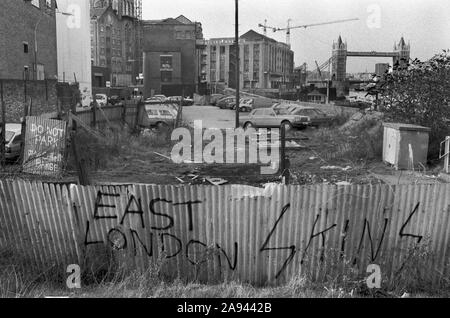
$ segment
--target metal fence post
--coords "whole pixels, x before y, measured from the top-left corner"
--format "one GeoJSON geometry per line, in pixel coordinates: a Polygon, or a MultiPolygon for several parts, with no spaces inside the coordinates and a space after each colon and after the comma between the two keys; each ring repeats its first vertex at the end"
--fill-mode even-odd
{"type": "Polygon", "coordinates": [[[5,164],[5,146],[6,142],[5,141],[5,137],[6,113],[4,99],[3,84],[3,80],[0,79],[0,92],[1,112],[2,117],[1,124],[1,129],[0,150],[0,165],[2,168],[5,164]]]}

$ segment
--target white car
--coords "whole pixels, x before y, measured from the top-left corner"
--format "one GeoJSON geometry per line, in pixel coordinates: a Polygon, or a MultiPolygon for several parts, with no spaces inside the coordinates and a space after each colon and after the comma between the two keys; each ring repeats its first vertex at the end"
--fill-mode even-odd
{"type": "Polygon", "coordinates": [[[5,138],[5,159],[10,160],[15,159],[19,157],[23,141],[21,133],[22,128],[21,124],[5,123],[5,130],[6,131],[5,138]]]}
{"type": "Polygon", "coordinates": [[[166,102],[167,101],[167,97],[164,95],[154,95],[153,97],[160,99],[162,102],[166,102]]]}
{"type": "Polygon", "coordinates": [[[95,95],[95,99],[96,101],[98,106],[103,107],[101,106],[105,106],[107,105],[107,101],[108,99],[106,94],[97,94],[95,95]]]}

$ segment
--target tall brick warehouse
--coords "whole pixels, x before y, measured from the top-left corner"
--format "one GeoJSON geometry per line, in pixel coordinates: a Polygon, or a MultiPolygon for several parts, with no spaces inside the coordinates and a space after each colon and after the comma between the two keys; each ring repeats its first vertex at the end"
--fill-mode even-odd
{"type": "Polygon", "coordinates": [[[34,80],[55,79],[57,75],[57,53],[56,30],[55,7],[55,0],[0,0],[0,78],[5,79],[23,79],[27,75],[29,80],[34,80]],[[35,31],[36,35],[37,50],[35,50],[35,31]]]}
{"type": "Polygon", "coordinates": [[[57,97],[57,44],[55,11],[56,5],[55,0],[0,0],[0,78],[3,88],[3,95],[6,107],[6,122],[20,122],[20,118],[24,116],[24,105],[32,104],[31,115],[37,115],[56,111],[57,97]]]}

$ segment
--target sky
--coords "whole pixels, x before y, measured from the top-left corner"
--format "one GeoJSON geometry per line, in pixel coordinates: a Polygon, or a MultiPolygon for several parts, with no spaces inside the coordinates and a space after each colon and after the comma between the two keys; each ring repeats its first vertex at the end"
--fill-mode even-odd
{"type": "MultiPolygon", "coordinates": [[[[282,28],[287,27],[287,20],[291,19],[291,26],[304,25],[346,19],[359,18],[355,21],[291,30],[291,47],[294,52],[296,66],[307,63],[309,69],[315,69],[315,60],[320,65],[331,57],[332,44],[340,35],[347,43],[349,51],[392,51],[394,44],[402,37],[411,44],[411,57],[425,60],[442,51],[450,48],[450,0],[280,0],[239,0],[239,30],[241,35],[251,29],[263,33],[258,24],[267,20],[267,25],[282,28]]],[[[161,19],[169,17],[176,17],[182,14],[191,20],[201,22],[203,27],[203,32],[206,39],[218,37],[234,37],[235,0],[143,0],[143,19],[161,19]]],[[[386,62],[392,64],[392,59],[386,58],[349,57],[347,61],[347,72],[374,72],[375,63],[386,62]]],[[[279,41],[286,42],[286,35],[284,31],[274,32],[269,28],[266,35],[279,41]]]]}

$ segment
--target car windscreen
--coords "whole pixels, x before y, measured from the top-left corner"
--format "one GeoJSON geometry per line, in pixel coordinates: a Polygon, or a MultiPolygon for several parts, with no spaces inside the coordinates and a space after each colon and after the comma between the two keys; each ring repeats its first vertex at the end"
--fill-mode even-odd
{"type": "Polygon", "coordinates": [[[8,131],[6,131],[5,138],[6,143],[10,142],[14,135],[14,132],[8,131]]]}
{"type": "Polygon", "coordinates": [[[95,98],[98,99],[104,99],[104,96],[102,95],[95,95],[95,98]]]}
{"type": "Polygon", "coordinates": [[[290,111],[287,109],[276,109],[278,110],[274,110],[276,115],[286,115],[290,114],[290,111]]]}

